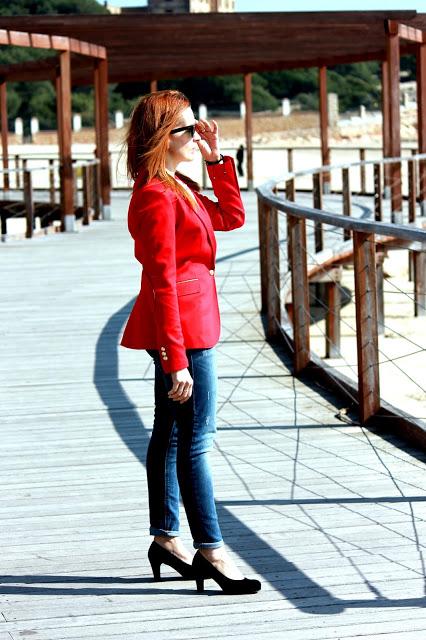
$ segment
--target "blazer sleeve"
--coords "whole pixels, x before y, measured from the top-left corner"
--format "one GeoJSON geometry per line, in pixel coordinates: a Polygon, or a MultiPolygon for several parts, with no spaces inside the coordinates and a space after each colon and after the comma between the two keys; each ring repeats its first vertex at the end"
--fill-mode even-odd
{"type": "Polygon", "coordinates": [[[229,156],[225,156],[223,163],[215,165],[207,165],[208,173],[213,187],[214,193],[219,202],[215,202],[203,194],[197,194],[210,216],[214,230],[221,231],[227,231],[241,227],[244,223],[245,219],[245,213],[242,201],[233,159],[229,156]]]}
{"type": "Polygon", "coordinates": [[[130,229],[137,245],[136,254],[140,256],[144,272],[153,287],[155,316],[152,321],[156,323],[157,343],[160,347],[160,360],[164,371],[168,373],[188,367],[188,362],[181,325],[176,285],[176,254],[175,235],[176,213],[173,199],[165,192],[146,189],[140,195],[140,203],[133,211],[133,223],[130,229]]]}

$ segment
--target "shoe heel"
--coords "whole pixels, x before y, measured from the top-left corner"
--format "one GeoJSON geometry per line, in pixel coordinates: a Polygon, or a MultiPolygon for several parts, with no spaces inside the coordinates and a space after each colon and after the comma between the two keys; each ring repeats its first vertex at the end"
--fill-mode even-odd
{"type": "Polygon", "coordinates": [[[161,563],[156,563],[155,561],[153,562],[150,558],[151,569],[152,567],[153,576],[155,581],[161,581],[161,573],[160,571],[161,563]]]}
{"type": "Polygon", "coordinates": [[[204,592],[204,578],[196,578],[197,592],[200,593],[204,592]]]}

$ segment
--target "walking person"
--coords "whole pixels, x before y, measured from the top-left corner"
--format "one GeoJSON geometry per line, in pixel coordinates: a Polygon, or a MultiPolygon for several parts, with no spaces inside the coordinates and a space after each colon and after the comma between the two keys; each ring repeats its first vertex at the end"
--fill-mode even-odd
{"type": "Polygon", "coordinates": [[[128,215],[129,230],[135,242],[135,256],[143,266],[141,289],[126,325],[121,344],[128,348],[147,349],[155,364],[155,409],[153,429],[147,453],[147,473],[150,520],[150,534],[154,536],[148,555],[155,579],[161,579],[160,564],[170,565],[185,578],[196,579],[198,591],[203,591],[205,578],[213,578],[225,593],[254,593],[261,588],[260,581],[244,578],[225,550],[215,506],[208,452],[212,447],[216,429],[216,381],[215,346],[219,339],[220,321],[214,273],[216,245],[214,230],[227,231],[243,226],[245,216],[232,158],[220,154],[217,122],[202,119],[196,121],[188,100],[180,91],[156,91],[142,97],[133,112],[126,141],[128,173],[135,180],[128,215]],[[198,150],[202,153],[218,202],[214,201],[199,193],[194,182],[177,171],[180,162],[192,160],[198,150]],[[196,550],[194,559],[179,537],[179,500],[181,495],[196,550]]]}
{"type": "Polygon", "coordinates": [[[244,155],[244,146],[241,144],[238,148],[236,153],[237,167],[238,175],[241,177],[245,176],[244,175],[243,167],[244,155]]]}

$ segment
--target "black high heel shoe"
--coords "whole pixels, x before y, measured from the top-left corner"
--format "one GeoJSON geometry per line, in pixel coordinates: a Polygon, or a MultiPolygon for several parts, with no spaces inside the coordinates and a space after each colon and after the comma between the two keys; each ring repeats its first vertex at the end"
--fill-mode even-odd
{"type": "Polygon", "coordinates": [[[192,565],[195,575],[198,592],[204,592],[204,580],[210,578],[215,580],[225,594],[252,594],[258,592],[261,588],[261,582],[255,579],[232,579],[227,577],[217,569],[198,551],[197,551],[194,557],[192,565]]]}
{"type": "Polygon", "coordinates": [[[194,579],[195,575],[192,566],[180,559],[172,553],[154,541],[153,541],[148,551],[148,558],[153,572],[154,580],[159,582],[161,579],[161,574],[160,569],[162,563],[169,566],[176,570],[184,579],[194,579]]]}

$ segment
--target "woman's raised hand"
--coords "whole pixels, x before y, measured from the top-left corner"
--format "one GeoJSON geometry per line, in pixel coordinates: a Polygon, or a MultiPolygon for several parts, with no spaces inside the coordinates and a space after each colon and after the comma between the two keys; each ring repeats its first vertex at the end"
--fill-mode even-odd
{"type": "Polygon", "coordinates": [[[188,369],[189,368],[184,368],[186,369],[176,371],[171,373],[173,387],[168,393],[168,397],[174,401],[177,401],[181,404],[187,401],[192,395],[193,381],[188,369]]]}
{"type": "Polygon", "coordinates": [[[219,144],[218,125],[215,120],[208,121],[203,119],[199,119],[196,126],[196,131],[199,135],[201,139],[199,140],[195,140],[205,161],[213,161],[219,160],[220,156],[219,144]]]}

